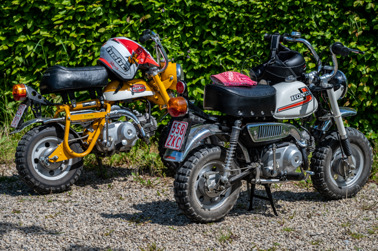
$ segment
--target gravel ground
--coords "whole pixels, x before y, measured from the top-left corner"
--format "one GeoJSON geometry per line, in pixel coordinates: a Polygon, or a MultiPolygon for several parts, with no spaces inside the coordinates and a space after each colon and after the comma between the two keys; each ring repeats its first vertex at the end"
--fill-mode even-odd
{"type": "MultiPolygon", "coordinates": [[[[78,183],[70,191],[59,194],[39,195],[34,193],[19,180],[14,167],[0,166],[0,250],[188,250],[356,250],[378,250],[378,222],[377,218],[378,206],[377,184],[368,183],[355,198],[336,201],[325,201],[310,187],[306,187],[304,183],[289,183],[272,186],[273,196],[276,202],[279,217],[274,216],[268,202],[257,200],[253,211],[247,211],[248,197],[245,185],[236,206],[223,221],[209,224],[192,224],[178,209],[173,196],[173,179],[142,176],[136,177],[131,175],[131,170],[123,168],[109,168],[108,173],[112,178],[104,179],[97,177],[95,171],[86,169],[78,183]]],[[[263,187],[257,192],[263,194],[263,187]]]]}

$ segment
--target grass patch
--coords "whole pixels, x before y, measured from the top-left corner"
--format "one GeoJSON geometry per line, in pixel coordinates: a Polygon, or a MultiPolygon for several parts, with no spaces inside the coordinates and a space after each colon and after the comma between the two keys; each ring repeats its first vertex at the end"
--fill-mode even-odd
{"type": "Polygon", "coordinates": [[[357,240],[361,239],[365,237],[364,235],[360,233],[356,233],[349,230],[348,230],[347,234],[348,233],[352,238],[357,240]]]}
{"type": "Polygon", "coordinates": [[[140,249],[142,251],[161,251],[165,249],[159,248],[158,248],[156,243],[154,242],[155,243],[148,244],[147,248],[145,249],[146,248],[141,248],[140,246],[140,249]]]}
{"type": "Polygon", "coordinates": [[[4,130],[0,129],[0,164],[4,164],[8,165],[12,163],[14,163],[15,158],[15,154],[18,143],[22,137],[22,133],[13,135],[10,135],[8,130],[5,128],[4,130]]]}
{"type": "Polygon", "coordinates": [[[371,173],[370,178],[370,180],[378,184],[378,140],[376,140],[374,146],[374,153],[373,164],[371,173]]]}
{"type": "Polygon", "coordinates": [[[220,243],[224,243],[226,242],[233,243],[231,242],[235,239],[237,239],[237,235],[236,237],[229,229],[225,234],[222,230],[218,238],[218,240],[220,243]]]}
{"type": "Polygon", "coordinates": [[[287,232],[291,232],[295,231],[294,228],[286,227],[285,228],[284,226],[283,231],[287,232]]]}

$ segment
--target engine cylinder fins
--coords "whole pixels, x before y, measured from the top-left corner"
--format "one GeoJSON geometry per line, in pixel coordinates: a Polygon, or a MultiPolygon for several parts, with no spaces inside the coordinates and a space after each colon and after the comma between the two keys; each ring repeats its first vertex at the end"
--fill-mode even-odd
{"type": "Polygon", "coordinates": [[[302,139],[300,132],[296,127],[290,124],[280,123],[251,123],[246,125],[246,126],[248,130],[249,134],[254,142],[263,142],[285,138],[290,135],[294,137],[297,141],[301,141],[302,139]]]}

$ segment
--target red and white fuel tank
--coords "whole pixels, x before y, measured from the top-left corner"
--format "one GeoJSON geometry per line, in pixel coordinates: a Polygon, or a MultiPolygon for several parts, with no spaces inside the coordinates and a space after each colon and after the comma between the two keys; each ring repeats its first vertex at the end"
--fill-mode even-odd
{"type": "Polygon", "coordinates": [[[276,108],[274,112],[273,117],[277,119],[289,119],[302,118],[310,115],[316,111],[318,107],[318,103],[308,87],[303,83],[299,81],[295,81],[293,82],[284,82],[273,85],[276,90],[276,108]]]}

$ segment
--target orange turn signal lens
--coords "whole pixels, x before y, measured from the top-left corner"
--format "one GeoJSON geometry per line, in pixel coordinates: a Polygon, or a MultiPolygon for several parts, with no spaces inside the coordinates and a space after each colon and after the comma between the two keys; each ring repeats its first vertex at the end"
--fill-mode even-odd
{"type": "Polygon", "coordinates": [[[18,101],[22,101],[26,99],[27,95],[27,93],[26,86],[23,84],[18,84],[13,86],[12,92],[14,100],[18,101]]]}
{"type": "Polygon", "coordinates": [[[179,117],[184,115],[187,113],[188,105],[186,99],[182,97],[174,97],[176,98],[171,98],[168,102],[168,110],[169,114],[173,117],[179,117]]]}

